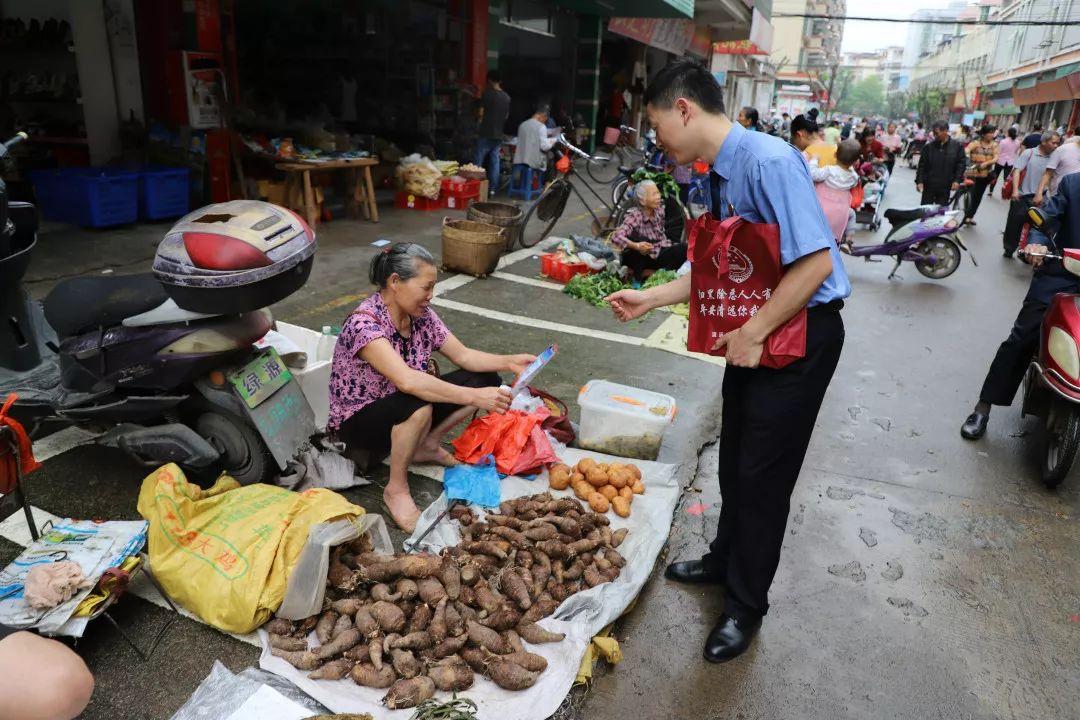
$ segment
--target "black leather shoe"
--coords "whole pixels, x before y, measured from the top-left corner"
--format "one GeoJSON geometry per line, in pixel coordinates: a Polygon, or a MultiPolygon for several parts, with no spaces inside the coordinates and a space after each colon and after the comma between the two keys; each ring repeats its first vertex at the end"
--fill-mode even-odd
{"type": "Polygon", "coordinates": [[[989,413],[973,412],[966,419],[961,429],[961,434],[965,439],[974,440],[981,438],[986,432],[989,417],[989,413]]]}
{"type": "Polygon", "coordinates": [[[689,561],[673,562],[665,569],[665,577],[673,581],[690,584],[721,584],[724,579],[722,575],[699,559],[689,561]]]}
{"type": "Polygon", "coordinates": [[[707,638],[704,650],[704,657],[707,661],[715,663],[725,662],[739,656],[749,647],[750,643],[760,626],[760,621],[753,623],[741,623],[735,619],[725,614],[719,620],[707,638]]]}
{"type": "Polygon", "coordinates": [[[1013,256],[1013,251],[1006,249],[1003,252],[1003,257],[1006,258],[1010,258],[1010,260],[1013,256]]]}

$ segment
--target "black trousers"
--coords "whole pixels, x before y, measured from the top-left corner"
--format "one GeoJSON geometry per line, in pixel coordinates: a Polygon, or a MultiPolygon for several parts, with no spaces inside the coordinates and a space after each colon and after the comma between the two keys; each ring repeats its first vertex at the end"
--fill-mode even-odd
{"type": "Polygon", "coordinates": [[[1061,292],[1077,292],[1080,287],[1080,279],[1064,273],[1059,267],[1050,272],[1037,270],[1033,277],[1026,296],[1009,335],[999,348],[991,364],[980,393],[980,400],[995,405],[1010,406],[1022,382],[1028,367],[1038,348],[1041,323],[1047,308],[1054,295],[1061,292]]]}
{"type": "Polygon", "coordinates": [[[1003,248],[1010,252],[1015,252],[1018,247],[1024,224],[1028,222],[1027,211],[1032,207],[1034,195],[1014,196],[1010,203],[1005,229],[1003,235],[1003,248]]]}
{"type": "Polygon", "coordinates": [[[949,184],[942,188],[931,187],[924,184],[924,188],[921,198],[921,204],[928,204],[947,205],[951,195],[951,190],[949,184]]]}
{"type": "Polygon", "coordinates": [[[719,477],[722,502],[717,534],[703,560],[725,577],[725,614],[750,623],[766,615],[768,591],[776,571],[787,524],[790,496],[796,483],[825,392],[835,371],[844,342],[844,325],[838,309],[812,308],[808,313],[807,356],[782,369],[726,367],[722,390],[723,400],[719,477]]]}
{"type": "Polygon", "coordinates": [[[651,257],[629,249],[623,251],[620,257],[620,262],[626,267],[630,269],[636,279],[641,279],[643,274],[646,270],[656,270],[660,269],[677,270],[687,259],[687,244],[680,243],[661,249],[656,258],[651,257]]]}
{"type": "Polygon", "coordinates": [[[987,189],[993,177],[988,175],[987,177],[983,177],[973,178],[974,184],[969,188],[970,200],[965,218],[973,218],[987,192],[987,189]]]}
{"type": "MultiPolygon", "coordinates": [[[[429,404],[433,405],[432,426],[436,426],[461,407],[450,403],[430,403],[415,396],[398,391],[388,396],[376,400],[361,408],[343,422],[335,435],[351,449],[362,449],[377,453],[387,453],[391,448],[391,434],[393,427],[406,421],[419,409],[429,404]]],[[[440,379],[455,385],[473,388],[499,386],[502,382],[497,372],[477,373],[460,369],[446,374],[440,379]]]]}

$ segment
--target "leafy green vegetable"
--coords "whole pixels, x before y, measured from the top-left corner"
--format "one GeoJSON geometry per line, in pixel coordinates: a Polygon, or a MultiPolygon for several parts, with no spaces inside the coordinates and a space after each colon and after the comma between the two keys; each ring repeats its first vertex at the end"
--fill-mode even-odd
{"type": "Polygon", "coordinates": [[[475,702],[467,698],[460,698],[454,693],[451,700],[443,702],[435,699],[429,699],[420,704],[417,709],[410,718],[410,720],[475,720],[477,709],[475,702]]]}
{"type": "MultiPolygon", "coordinates": [[[[601,273],[592,275],[577,275],[566,284],[563,292],[573,297],[582,299],[597,307],[605,308],[609,305],[604,302],[604,298],[615,292],[632,287],[630,283],[625,283],[613,273],[605,271],[601,273]]],[[[648,289],[675,280],[677,276],[674,271],[666,270],[658,270],[642,285],[642,289],[648,289]]]]}
{"type": "Polygon", "coordinates": [[[671,270],[662,269],[656,271],[643,283],[642,288],[646,290],[673,281],[678,278],[676,272],[671,270]]]}

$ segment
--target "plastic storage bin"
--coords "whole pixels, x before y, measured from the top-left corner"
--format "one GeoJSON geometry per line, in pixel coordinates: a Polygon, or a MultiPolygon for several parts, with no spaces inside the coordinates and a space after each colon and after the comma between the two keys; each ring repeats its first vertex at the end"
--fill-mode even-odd
{"type": "Polygon", "coordinates": [[[138,173],[113,168],[65,168],[30,172],[30,179],[34,186],[38,206],[44,218],[95,228],[135,223],[138,217],[138,173]]]}
{"type": "MultiPolygon", "coordinates": [[[[318,331],[278,320],[276,324],[276,330],[297,345],[300,350],[306,357],[306,362],[301,369],[289,364],[290,371],[297,380],[303,393],[314,412],[316,428],[324,432],[328,418],[329,382],[334,349],[338,336],[333,334],[325,335],[318,331]]],[[[288,365],[289,358],[285,357],[288,365]]]]}
{"type": "Polygon", "coordinates": [[[190,204],[190,195],[187,168],[179,168],[159,166],[148,166],[139,173],[139,218],[143,220],[156,220],[180,217],[188,213],[190,204]]]}
{"type": "Polygon", "coordinates": [[[557,282],[564,284],[568,282],[575,276],[581,274],[589,274],[593,273],[585,263],[567,263],[559,260],[560,256],[556,253],[550,253],[541,255],[541,273],[545,276],[557,282]]]}
{"type": "Polygon", "coordinates": [[[452,178],[442,179],[440,196],[444,207],[450,209],[467,209],[471,201],[479,199],[481,181],[467,179],[463,182],[454,182],[452,178]]]}
{"type": "Polygon", "coordinates": [[[417,195],[402,190],[397,192],[395,199],[395,206],[400,209],[429,210],[435,210],[442,209],[443,203],[441,199],[433,199],[417,195]]]}
{"type": "Polygon", "coordinates": [[[671,396],[601,380],[592,380],[581,389],[577,399],[582,411],[577,444],[582,448],[617,456],[653,461],[658,457],[664,434],[674,419],[677,411],[675,399],[671,396]]]}

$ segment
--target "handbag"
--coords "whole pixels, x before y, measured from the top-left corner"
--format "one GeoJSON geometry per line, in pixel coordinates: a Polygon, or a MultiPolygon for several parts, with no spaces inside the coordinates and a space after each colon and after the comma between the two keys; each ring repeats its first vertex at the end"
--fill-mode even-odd
{"type": "Polygon", "coordinates": [[[861,182],[855,185],[851,190],[851,200],[850,205],[851,209],[858,211],[864,203],[865,197],[865,191],[861,182]]]}
{"type": "MultiPolygon", "coordinates": [[[[1013,174],[1010,172],[1008,177],[1002,188],[1001,195],[1002,199],[1007,200],[1012,199],[1016,190],[1013,183],[1013,174]]],[[[1026,174],[1026,167],[1023,171],[1021,169],[1019,183],[1022,184],[1026,174]]]]}
{"type": "MultiPolygon", "coordinates": [[[[718,339],[742,326],[768,301],[784,273],[781,259],[779,225],[751,223],[735,215],[720,222],[707,212],[693,223],[688,234],[688,255],[691,262],[691,295],[687,347],[691,351],[722,357],[726,351],[712,349],[718,339]]],[[[769,335],[764,344],[759,366],[770,368],[782,368],[806,355],[807,312],[805,306],[769,335]]]]}
{"type": "Polygon", "coordinates": [[[542,422],[542,429],[548,431],[556,440],[565,445],[571,445],[577,437],[570,419],[567,406],[562,400],[543,390],[529,385],[528,390],[533,396],[541,398],[552,414],[542,422]]]}

